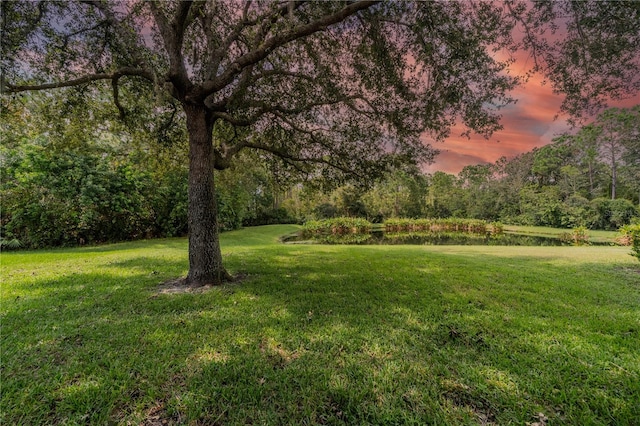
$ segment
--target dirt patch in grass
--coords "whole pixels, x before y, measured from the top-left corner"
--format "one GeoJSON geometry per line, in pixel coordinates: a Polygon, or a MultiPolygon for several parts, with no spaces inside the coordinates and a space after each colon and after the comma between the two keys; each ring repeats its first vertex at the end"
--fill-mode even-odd
{"type": "Polygon", "coordinates": [[[181,420],[179,416],[172,416],[168,414],[165,408],[164,403],[160,403],[147,410],[144,420],[139,424],[142,426],[167,426],[181,424],[180,419],[181,420]]]}
{"type": "Polygon", "coordinates": [[[227,282],[221,285],[214,285],[210,284],[204,285],[195,285],[186,283],[186,278],[180,278],[169,280],[158,285],[156,294],[172,294],[195,293],[204,293],[214,288],[227,288],[232,285],[238,285],[247,279],[248,275],[245,273],[238,273],[232,277],[232,281],[227,282]]]}
{"type": "Polygon", "coordinates": [[[454,381],[448,380],[442,384],[445,389],[444,396],[452,405],[464,410],[472,412],[481,425],[494,425],[496,418],[496,411],[492,403],[481,395],[477,394],[472,387],[454,381]]]}
{"type": "Polygon", "coordinates": [[[619,267],[619,269],[625,272],[635,273],[636,274],[640,274],[640,267],[619,267]]]}

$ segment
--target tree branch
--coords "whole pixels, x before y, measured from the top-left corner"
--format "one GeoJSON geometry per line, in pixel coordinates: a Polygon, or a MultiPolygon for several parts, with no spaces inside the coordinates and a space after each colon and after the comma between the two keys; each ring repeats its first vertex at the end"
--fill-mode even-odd
{"type": "Polygon", "coordinates": [[[92,82],[102,80],[111,80],[118,79],[123,76],[137,76],[142,77],[152,82],[154,81],[153,74],[146,70],[142,69],[125,67],[118,70],[112,73],[101,73],[88,75],[75,79],[57,82],[31,85],[14,85],[6,82],[5,89],[7,93],[15,93],[29,91],[36,91],[59,88],[78,86],[92,82]]]}
{"type": "Polygon", "coordinates": [[[527,47],[527,43],[531,50],[531,54],[534,61],[534,70],[542,70],[541,61],[542,50],[536,41],[536,37],[533,30],[527,21],[523,18],[522,14],[514,10],[512,3],[508,1],[505,4],[512,18],[517,22],[521,23],[525,31],[525,36],[524,40],[525,48],[527,47]]]}
{"type": "Polygon", "coordinates": [[[118,109],[120,117],[123,121],[126,115],[124,107],[123,107],[119,101],[119,90],[118,83],[119,79],[123,76],[117,76],[112,79],[112,85],[113,97],[114,103],[118,109]]]}
{"type": "MultiPolygon", "coordinates": [[[[280,105],[274,105],[260,101],[244,100],[244,107],[255,108],[257,111],[245,118],[241,118],[235,117],[226,111],[212,111],[212,116],[216,118],[222,119],[235,126],[246,127],[255,124],[264,114],[273,114],[282,117],[285,115],[294,115],[302,113],[316,107],[330,105],[334,105],[342,103],[353,110],[365,115],[366,113],[355,108],[351,103],[352,100],[359,99],[363,99],[359,96],[347,96],[334,99],[322,100],[314,102],[310,102],[295,108],[290,108],[280,105]]],[[[225,102],[219,102],[220,106],[224,106],[225,102]]]]}
{"type": "Polygon", "coordinates": [[[188,77],[182,54],[182,46],[185,28],[184,27],[192,2],[181,2],[175,17],[170,23],[156,2],[151,1],[146,4],[148,4],[153,15],[162,37],[166,52],[169,57],[170,68],[167,80],[171,82],[183,97],[186,91],[192,85],[188,77]]]}
{"type": "MultiPolygon", "coordinates": [[[[240,35],[245,28],[262,23],[259,31],[256,37],[256,44],[261,43],[271,27],[277,22],[279,18],[286,16],[306,2],[306,0],[290,2],[280,7],[274,12],[270,10],[256,18],[251,20],[248,19],[248,13],[253,1],[249,0],[245,2],[242,14],[242,18],[233,28],[225,39],[221,42],[217,48],[212,50],[211,57],[211,65],[207,77],[214,80],[224,56],[234,42],[239,40],[240,35]],[[270,18],[267,17],[272,14],[270,18]]],[[[210,45],[213,45],[210,40],[210,45]]]]}
{"type": "Polygon", "coordinates": [[[186,29],[187,19],[189,15],[189,11],[194,2],[191,1],[183,0],[178,4],[178,9],[170,25],[175,29],[175,33],[176,47],[181,49],[183,43],[185,30],[186,29]]]}
{"type": "MultiPolygon", "coordinates": [[[[301,133],[309,135],[316,142],[316,138],[315,134],[321,132],[330,132],[331,130],[326,128],[322,128],[308,129],[302,127],[290,120],[284,115],[275,111],[274,115],[281,119],[285,123],[288,125],[294,130],[301,133]]],[[[324,144],[318,143],[324,146],[324,144]]]]}
{"type": "Polygon", "coordinates": [[[81,0],[81,3],[89,5],[99,10],[104,16],[106,18],[105,22],[115,29],[126,51],[131,54],[136,65],[141,66],[146,66],[145,61],[141,55],[139,49],[129,43],[131,37],[136,35],[127,32],[127,28],[123,25],[122,21],[117,18],[114,13],[113,10],[107,7],[107,3],[103,3],[95,0],[81,0]]]}
{"type": "Polygon", "coordinates": [[[262,114],[272,112],[279,112],[288,115],[294,115],[303,113],[317,107],[331,105],[341,104],[341,103],[345,104],[350,100],[358,98],[357,96],[345,96],[332,99],[325,99],[306,103],[297,107],[286,107],[281,105],[266,103],[268,102],[246,100],[244,106],[259,108],[262,114]]]}
{"type": "Polygon", "coordinates": [[[309,82],[314,82],[315,80],[314,78],[305,74],[285,70],[277,69],[271,69],[269,70],[265,70],[259,73],[254,75],[253,82],[255,82],[261,79],[265,78],[282,76],[285,77],[296,78],[305,80],[309,82]]]}
{"type": "Polygon", "coordinates": [[[265,78],[282,76],[283,77],[295,78],[308,81],[308,82],[312,83],[316,80],[313,77],[300,73],[277,69],[265,70],[256,74],[251,74],[253,67],[253,65],[244,69],[239,82],[232,92],[226,97],[216,102],[214,102],[212,94],[205,99],[205,105],[210,109],[214,111],[220,111],[232,100],[240,94],[251,84],[255,83],[260,80],[265,78]]]}
{"type": "Polygon", "coordinates": [[[260,150],[271,153],[282,159],[297,163],[309,163],[324,164],[348,174],[356,176],[360,178],[364,178],[364,176],[347,167],[343,166],[331,161],[325,157],[321,158],[298,156],[292,154],[284,149],[280,149],[263,144],[254,142],[243,143],[243,148],[248,148],[260,150]]]}
{"type": "Polygon", "coordinates": [[[267,57],[272,51],[294,40],[305,37],[317,32],[321,31],[334,24],[341,22],[348,17],[362,10],[369,8],[379,1],[361,0],[351,3],[333,14],[327,15],[308,24],[293,28],[289,31],[281,35],[272,37],[266,40],[256,49],[241,56],[229,65],[224,72],[214,79],[206,81],[202,86],[202,92],[203,98],[222,89],[232,82],[243,69],[248,66],[256,63],[267,57]]]}
{"type": "Polygon", "coordinates": [[[61,49],[66,50],[70,39],[85,32],[92,31],[106,25],[110,23],[110,19],[106,19],[91,27],[78,30],[68,34],[64,35],[61,49]]]}

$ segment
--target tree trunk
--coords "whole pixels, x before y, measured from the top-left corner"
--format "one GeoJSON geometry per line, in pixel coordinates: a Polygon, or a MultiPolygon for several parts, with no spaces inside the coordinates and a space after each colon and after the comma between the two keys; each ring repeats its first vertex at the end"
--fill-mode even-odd
{"type": "MultiPolygon", "coordinates": [[[[611,157],[613,158],[612,163],[612,177],[611,196],[612,200],[615,200],[616,198],[617,175],[617,165],[615,159],[615,157],[611,157]]],[[[616,155],[615,154],[612,149],[612,156],[616,155]]]]}
{"type": "Polygon", "coordinates": [[[594,189],[594,178],[593,174],[594,174],[593,170],[593,166],[590,160],[589,165],[588,173],[589,175],[589,199],[593,199],[594,189]]]}
{"type": "Polygon", "coordinates": [[[189,229],[189,270],[185,284],[194,286],[217,285],[232,279],[223,266],[219,238],[214,181],[212,134],[213,123],[209,114],[204,107],[189,105],[184,105],[189,139],[188,223],[189,229]]]}

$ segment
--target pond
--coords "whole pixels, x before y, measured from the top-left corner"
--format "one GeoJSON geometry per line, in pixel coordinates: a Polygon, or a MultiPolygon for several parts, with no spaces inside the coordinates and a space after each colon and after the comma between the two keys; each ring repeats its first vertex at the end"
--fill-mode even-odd
{"type": "MultiPolygon", "coordinates": [[[[429,232],[413,233],[409,232],[399,233],[386,233],[382,231],[373,231],[369,233],[338,235],[327,234],[313,240],[304,239],[300,234],[293,234],[282,238],[284,242],[308,242],[328,244],[388,245],[406,244],[411,245],[474,245],[517,246],[570,246],[575,244],[556,237],[549,237],[507,233],[495,235],[490,234],[448,233],[429,232]]],[[[595,242],[589,242],[588,245],[609,245],[609,243],[595,242]]]]}

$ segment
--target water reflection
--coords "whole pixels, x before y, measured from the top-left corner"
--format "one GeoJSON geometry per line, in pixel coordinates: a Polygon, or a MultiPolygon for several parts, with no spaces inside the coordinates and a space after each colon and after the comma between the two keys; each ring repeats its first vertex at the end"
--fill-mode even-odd
{"type": "MultiPolygon", "coordinates": [[[[517,246],[568,246],[575,245],[571,242],[564,241],[556,237],[533,236],[529,235],[507,233],[497,234],[446,233],[438,232],[425,232],[413,233],[409,232],[397,233],[387,233],[383,231],[373,231],[367,234],[351,234],[339,235],[329,234],[316,237],[312,242],[328,244],[388,245],[406,244],[411,245],[474,245],[517,246]]],[[[304,239],[297,235],[286,239],[285,242],[300,241],[304,239]]],[[[589,245],[607,245],[607,243],[596,243],[590,242],[589,245]]]]}

